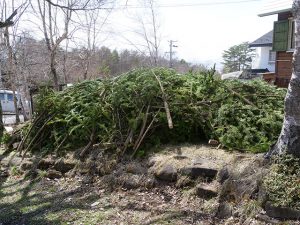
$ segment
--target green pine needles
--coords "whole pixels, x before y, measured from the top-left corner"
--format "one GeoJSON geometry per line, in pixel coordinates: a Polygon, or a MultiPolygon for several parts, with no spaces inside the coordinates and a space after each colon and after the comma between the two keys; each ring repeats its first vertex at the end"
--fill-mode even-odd
{"type": "Polygon", "coordinates": [[[143,151],[149,147],[163,143],[191,142],[213,138],[219,140],[224,147],[243,151],[260,152],[267,151],[270,145],[275,142],[280,132],[283,118],[283,102],[286,90],[277,88],[259,80],[246,82],[234,81],[222,81],[214,77],[214,70],[201,74],[190,73],[186,74],[178,74],[173,70],[161,68],[153,69],[137,69],[115,78],[87,81],[75,85],[61,92],[55,92],[51,90],[44,90],[38,96],[36,106],[36,116],[25,132],[19,150],[28,151],[38,150],[59,152],[67,150],[75,150],[82,146],[82,156],[90,149],[93,144],[97,144],[105,149],[111,149],[121,154],[129,153],[133,156],[139,151],[143,151]]]}

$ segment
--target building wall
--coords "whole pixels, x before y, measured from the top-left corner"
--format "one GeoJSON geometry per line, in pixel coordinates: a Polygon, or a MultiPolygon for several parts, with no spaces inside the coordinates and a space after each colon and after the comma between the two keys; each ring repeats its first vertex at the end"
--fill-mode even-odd
{"type": "Polygon", "coordinates": [[[266,68],[271,72],[275,72],[275,62],[269,62],[269,51],[272,50],[272,47],[256,47],[255,57],[253,58],[252,63],[252,69],[266,69],[266,68]]]}
{"type": "Polygon", "coordinates": [[[290,78],[291,77],[292,69],[292,63],[293,53],[291,52],[277,52],[277,58],[276,63],[277,69],[276,74],[277,76],[283,78],[281,77],[286,77],[290,78]]]}

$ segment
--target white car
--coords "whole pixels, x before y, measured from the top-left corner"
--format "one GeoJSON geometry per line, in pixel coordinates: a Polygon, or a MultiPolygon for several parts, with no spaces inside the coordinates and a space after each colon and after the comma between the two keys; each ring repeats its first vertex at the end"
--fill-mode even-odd
{"type": "MultiPolygon", "coordinates": [[[[0,97],[2,109],[3,112],[6,112],[15,113],[14,101],[13,100],[13,91],[9,90],[0,90],[0,97]]],[[[21,95],[16,92],[17,101],[17,105],[19,110],[21,109],[21,105],[20,103],[21,95]]]]}

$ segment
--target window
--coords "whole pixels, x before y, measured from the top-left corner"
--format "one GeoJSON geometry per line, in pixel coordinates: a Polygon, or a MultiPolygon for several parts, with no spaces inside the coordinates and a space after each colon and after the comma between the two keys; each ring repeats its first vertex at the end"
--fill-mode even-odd
{"type": "Polygon", "coordinates": [[[7,100],[9,101],[13,101],[13,94],[7,94],[7,100]]]}
{"type": "Polygon", "coordinates": [[[4,93],[0,93],[0,100],[5,100],[5,98],[4,93]]]}
{"type": "Polygon", "coordinates": [[[269,52],[269,61],[268,59],[269,63],[275,63],[276,59],[276,52],[271,50],[269,52]]]}

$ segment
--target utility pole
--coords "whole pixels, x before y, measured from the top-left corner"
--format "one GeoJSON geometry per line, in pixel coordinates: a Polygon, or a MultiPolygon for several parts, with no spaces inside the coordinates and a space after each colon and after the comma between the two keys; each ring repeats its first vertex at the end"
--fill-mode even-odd
{"type": "Polygon", "coordinates": [[[172,68],[173,66],[173,61],[172,63],[173,58],[173,54],[175,53],[173,50],[173,48],[179,47],[173,44],[178,41],[171,40],[169,41],[169,45],[170,51],[166,53],[170,54],[169,55],[169,67],[172,68]]]}

